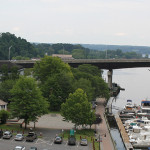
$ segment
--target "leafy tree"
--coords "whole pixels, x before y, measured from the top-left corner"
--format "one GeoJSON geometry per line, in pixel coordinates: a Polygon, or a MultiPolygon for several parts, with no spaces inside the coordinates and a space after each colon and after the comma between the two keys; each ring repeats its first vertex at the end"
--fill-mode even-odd
{"type": "Polygon", "coordinates": [[[64,63],[61,59],[57,57],[45,56],[45,57],[41,59],[41,61],[36,62],[35,66],[34,64],[34,70],[33,68],[34,74],[34,75],[36,78],[37,79],[43,83],[50,77],[56,75],[54,74],[58,74],[62,72],[65,72],[71,75],[72,75],[72,73],[69,65],[64,63]]]}
{"type": "Polygon", "coordinates": [[[101,77],[102,72],[103,71],[98,68],[98,67],[88,64],[82,64],[84,65],[79,65],[78,70],[82,72],[90,74],[94,76],[100,76],[101,77]]]}
{"type": "Polygon", "coordinates": [[[8,65],[7,64],[3,64],[5,65],[2,65],[1,70],[0,70],[2,75],[1,76],[1,80],[2,82],[6,80],[13,79],[11,80],[15,80],[19,78],[19,74],[18,67],[17,66],[13,66],[9,68],[8,69],[8,65]]]}
{"type": "Polygon", "coordinates": [[[10,97],[11,99],[11,95],[10,91],[13,87],[13,85],[14,85],[16,81],[14,80],[6,80],[0,83],[0,99],[1,99],[6,102],[9,102],[10,97]]]}
{"type": "Polygon", "coordinates": [[[8,70],[9,72],[8,67],[8,65],[4,64],[3,66],[2,64],[1,71],[2,76],[1,74],[1,80],[2,82],[9,79],[8,70]]]}
{"type": "Polygon", "coordinates": [[[30,121],[36,121],[38,117],[39,117],[44,114],[47,113],[48,103],[45,98],[44,99],[40,90],[37,85],[36,81],[32,78],[30,77],[26,77],[22,76],[16,83],[11,91],[12,96],[11,100],[10,107],[12,111],[12,115],[20,119],[24,119],[25,125],[25,129],[30,121]]]}
{"type": "Polygon", "coordinates": [[[61,109],[62,116],[65,117],[66,120],[71,121],[76,125],[74,126],[81,125],[85,125],[89,124],[90,121],[91,123],[91,119],[94,123],[95,117],[94,118],[94,113],[95,112],[91,111],[91,105],[88,101],[86,94],[82,89],[78,89],[73,93],[74,94],[70,93],[68,98],[65,103],[62,104],[61,109]],[[92,118],[91,117],[92,115],[92,118]]]}
{"type": "Polygon", "coordinates": [[[75,90],[79,88],[83,90],[86,94],[89,102],[93,100],[94,96],[94,87],[92,87],[91,81],[87,79],[83,78],[79,78],[81,79],[75,81],[73,85],[73,86],[75,90]]]}
{"type": "MultiPolygon", "coordinates": [[[[83,89],[87,94],[89,100],[95,99],[97,97],[105,97],[107,100],[109,97],[109,91],[107,83],[102,79],[101,74],[102,71],[97,68],[97,67],[90,65],[80,65],[79,67],[74,69],[73,67],[72,70],[75,79],[74,83],[75,83],[74,87],[78,87],[83,89]],[[81,78],[84,79],[88,80],[89,83],[90,81],[90,86],[88,83],[88,87],[83,85],[87,85],[86,83],[82,84],[78,83],[77,85],[77,82],[79,82],[81,78]],[[90,92],[89,89],[90,89],[91,89],[90,92]],[[87,92],[89,91],[89,94],[87,92]]],[[[84,81],[82,80],[81,80],[82,82],[84,81]]]]}
{"type": "Polygon", "coordinates": [[[65,103],[65,99],[68,98],[69,93],[73,92],[72,82],[73,82],[72,78],[73,77],[68,74],[68,73],[62,72],[58,74],[54,74],[54,76],[50,77],[40,86],[43,93],[43,96],[47,98],[50,103],[50,110],[54,110],[56,111],[60,110],[61,105],[64,101],[65,103]]]}
{"type": "Polygon", "coordinates": [[[8,111],[4,110],[0,110],[0,119],[2,124],[5,124],[10,115],[10,113],[8,111]]]}

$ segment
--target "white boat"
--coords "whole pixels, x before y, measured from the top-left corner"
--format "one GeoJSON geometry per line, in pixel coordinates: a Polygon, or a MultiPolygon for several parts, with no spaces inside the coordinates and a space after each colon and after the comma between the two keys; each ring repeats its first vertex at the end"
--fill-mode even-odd
{"type": "Polygon", "coordinates": [[[134,107],[132,103],[132,100],[127,100],[127,104],[126,104],[124,109],[127,110],[133,110],[134,107]]]}

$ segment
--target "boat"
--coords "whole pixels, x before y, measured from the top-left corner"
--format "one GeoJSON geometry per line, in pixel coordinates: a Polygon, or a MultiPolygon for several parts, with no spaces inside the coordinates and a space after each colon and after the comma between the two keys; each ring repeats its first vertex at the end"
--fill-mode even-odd
{"type": "Polygon", "coordinates": [[[124,108],[126,110],[133,110],[134,106],[132,104],[132,100],[129,99],[128,101],[127,99],[127,103],[124,108]]]}
{"type": "Polygon", "coordinates": [[[149,120],[150,118],[150,100],[142,100],[141,103],[141,109],[139,113],[137,113],[137,116],[140,117],[144,116],[148,117],[149,120]]]}

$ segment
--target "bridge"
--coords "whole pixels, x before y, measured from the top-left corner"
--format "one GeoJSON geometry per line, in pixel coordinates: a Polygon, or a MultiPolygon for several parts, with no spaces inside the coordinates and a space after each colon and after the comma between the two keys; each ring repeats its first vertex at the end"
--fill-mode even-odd
{"type": "MultiPolygon", "coordinates": [[[[96,66],[100,69],[105,69],[109,70],[108,73],[108,84],[111,89],[112,85],[112,79],[113,69],[133,68],[140,67],[150,67],[150,59],[62,59],[63,62],[67,63],[72,67],[78,67],[79,65],[86,64],[90,64],[96,66]]],[[[18,60],[14,61],[4,60],[0,60],[0,66],[1,68],[2,64],[6,64],[11,65],[11,66],[16,64],[17,65],[22,66],[22,68],[32,68],[37,61],[40,61],[38,60],[18,60]]]]}
{"type": "MultiPolygon", "coordinates": [[[[128,68],[143,67],[150,67],[150,59],[62,59],[63,62],[67,63],[71,66],[74,67],[78,67],[79,65],[86,64],[90,64],[96,66],[100,69],[105,69],[109,70],[118,69],[128,68]]],[[[22,66],[24,68],[32,68],[37,61],[35,60],[14,60],[16,61],[10,60],[12,61],[4,60],[0,60],[0,67],[3,64],[9,64],[11,63],[22,66]]]]}

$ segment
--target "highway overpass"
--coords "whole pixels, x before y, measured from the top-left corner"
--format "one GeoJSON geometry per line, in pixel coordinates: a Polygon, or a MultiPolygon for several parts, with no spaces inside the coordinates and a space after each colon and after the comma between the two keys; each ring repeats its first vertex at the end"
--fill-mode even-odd
{"type": "MultiPolygon", "coordinates": [[[[62,59],[63,62],[67,63],[72,67],[78,67],[79,65],[86,64],[90,64],[96,66],[100,69],[107,69],[108,71],[108,85],[111,89],[112,85],[112,81],[113,69],[133,68],[142,67],[150,67],[150,59],[62,59]]],[[[10,66],[14,65],[18,65],[22,67],[23,68],[32,68],[36,62],[36,60],[18,60],[14,61],[2,60],[0,62],[0,67],[4,64],[8,64],[10,66]]]]}

